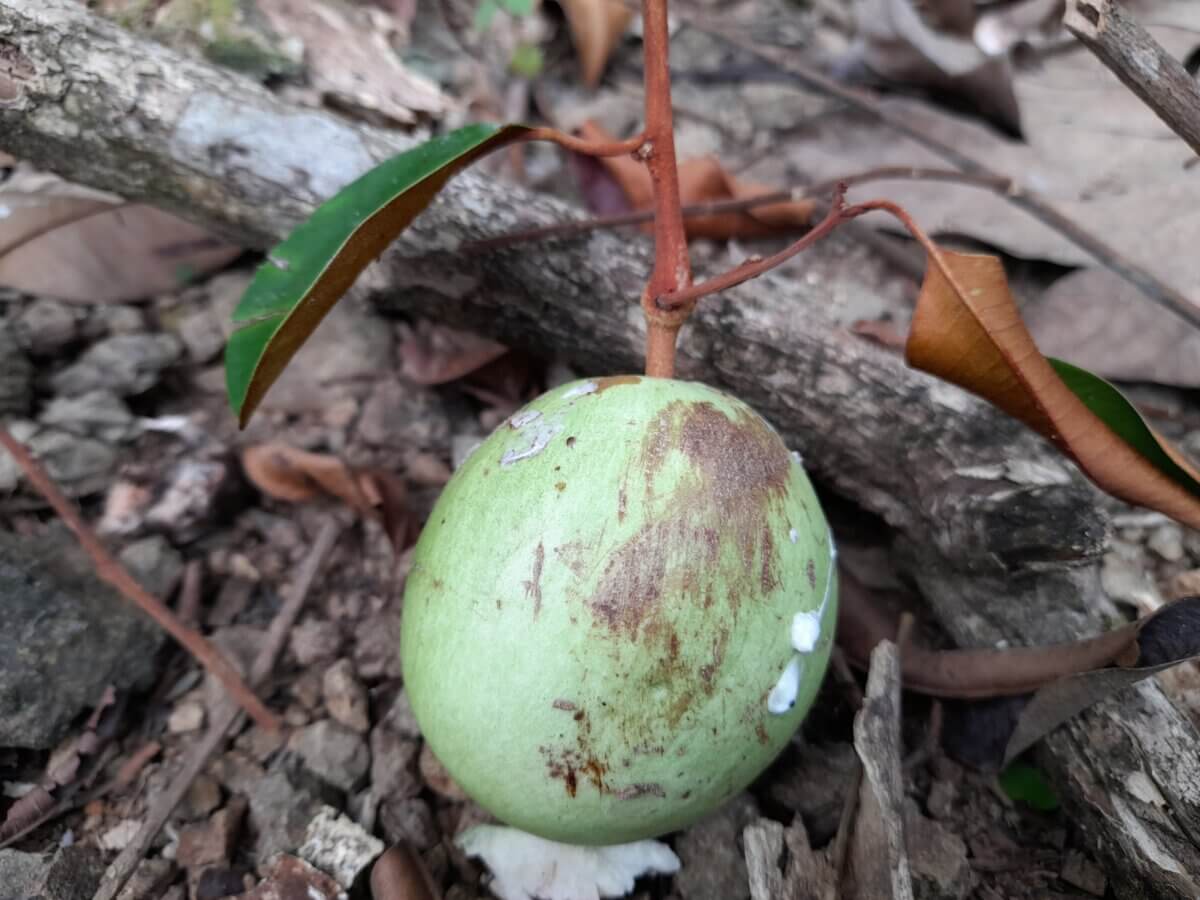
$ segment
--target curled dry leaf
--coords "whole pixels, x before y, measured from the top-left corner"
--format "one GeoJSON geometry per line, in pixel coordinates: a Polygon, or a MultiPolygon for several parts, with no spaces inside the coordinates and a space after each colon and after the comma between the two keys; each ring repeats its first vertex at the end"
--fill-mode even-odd
{"type": "Polygon", "coordinates": [[[997,257],[940,250],[924,238],[931,258],[913,318],[906,349],[907,363],[974,392],[1048,438],[1102,489],[1128,502],[1158,510],[1192,527],[1200,527],[1200,474],[1179,451],[1157,435],[1117,390],[1096,376],[1061,361],[1048,359],[1040,353],[1021,319],[1008,286],[1002,264],[997,257]]]}
{"type": "Polygon", "coordinates": [[[0,187],[0,284],[23,292],[78,303],[109,303],[136,300],[181,286],[200,274],[222,267],[240,254],[241,249],[218,239],[198,227],[149,206],[125,203],[118,197],[75,185],[48,174],[21,168],[0,187]]]}
{"type": "MultiPolygon", "coordinates": [[[[802,228],[810,223],[814,207],[812,200],[800,199],[760,206],[747,211],[687,217],[684,224],[688,236],[721,239],[735,237],[762,237],[802,228]]],[[[682,162],[679,167],[681,203],[691,205],[752,198],[775,192],[771,188],[738,179],[727,173],[715,157],[703,157],[682,162]]],[[[649,209],[653,201],[652,185],[647,167],[630,156],[604,158],[602,162],[609,173],[619,184],[633,210],[649,209]]],[[[579,130],[587,140],[610,141],[613,137],[589,120],[579,130]]]]}
{"type": "Polygon", "coordinates": [[[441,894],[421,857],[407,844],[399,844],[385,851],[374,864],[370,878],[371,891],[373,900],[440,900],[441,894]]]}
{"type": "Polygon", "coordinates": [[[628,28],[634,16],[633,10],[621,0],[558,0],[565,14],[579,61],[582,80],[588,87],[595,87],[603,74],[609,58],[628,28]]]}
{"type": "Polygon", "coordinates": [[[412,381],[422,385],[437,385],[454,381],[480,369],[505,355],[509,348],[475,334],[422,320],[404,334],[401,340],[399,351],[402,373],[412,381]]]}
{"type": "Polygon", "coordinates": [[[404,481],[398,476],[378,469],[355,469],[335,456],[304,451],[278,442],[247,447],[242,454],[243,468],[251,482],[266,495],[289,502],[304,502],[323,496],[335,497],[363,515],[378,516],[395,549],[399,552],[407,543],[411,529],[406,509],[407,491],[404,481]]]}

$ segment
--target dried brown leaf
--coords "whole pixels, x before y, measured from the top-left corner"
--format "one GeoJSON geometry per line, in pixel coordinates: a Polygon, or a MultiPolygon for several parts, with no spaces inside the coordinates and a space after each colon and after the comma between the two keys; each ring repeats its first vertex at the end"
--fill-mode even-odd
{"type": "Polygon", "coordinates": [[[476,334],[421,320],[401,338],[399,350],[402,374],[420,385],[437,385],[457,380],[493,362],[508,353],[507,347],[476,334]]]}
{"type": "Polygon", "coordinates": [[[441,894],[421,857],[407,844],[400,844],[387,849],[373,865],[370,881],[373,900],[440,900],[441,894]]]}
{"type": "Polygon", "coordinates": [[[243,467],[249,480],[266,495],[289,502],[304,502],[323,496],[337,498],[361,514],[378,517],[398,553],[411,538],[411,523],[407,511],[407,489],[401,477],[379,469],[355,469],[336,456],[305,451],[278,442],[247,447],[242,454],[243,467]]]}
{"type": "Polygon", "coordinates": [[[401,29],[392,16],[380,9],[329,4],[318,0],[258,0],[257,6],[278,35],[299,40],[303,45],[311,84],[337,106],[379,116],[391,123],[414,124],[419,116],[439,116],[451,109],[451,102],[435,83],[405,67],[391,45],[388,36],[401,29]]]}
{"type": "MultiPolygon", "coordinates": [[[[909,364],[974,392],[1048,438],[1104,490],[1126,501],[1161,511],[1192,527],[1200,527],[1200,499],[1113,431],[1067,385],[1035,345],[1018,312],[999,259],[986,255],[933,250],[912,323],[905,355],[909,364]]],[[[1200,479],[1200,475],[1176,449],[1154,434],[1151,440],[1192,480],[1200,479]]]]}
{"type": "Polygon", "coordinates": [[[628,28],[634,13],[622,0],[558,0],[565,14],[579,61],[582,81],[589,87],[596,87],[603,73],[609,58],[628,28]]]}
{"type": "MultiPolygon", "coordinates": [[[[735,237],[762,237],[794,230],[810,223],[815,204],[809,200],[792,200],[762,206],[746,211],[686,217],[685,226],[688,236],[721,239],[735,237]]],[[[680,201],[686,206],[732,200],[749,199],[774,192],[771,188],[739,179],[727,173],[715,157],[703,157],[682,162],[679,167],[680,201]]],[[[621,187],[632,209],[647,209],[652,206],[653,196],[649,172],[642,163],[628,156],[603,158],[604,166],[621,187]]],[[[608,141],[613,137],[589,120],[580,127],[581,135],[587,140],[608,141]]]]}
{"type": "Polygon", "coordinates": [[[0,187],[0,208],[7,213],[0,218],[0,284],[20,291],[80,303],[100,303],[132,301],[181,286],[199,274],[222,267],[240,254],[241,249],[221,241],[199,228],[152,207],[123,203],[119,198],[64,182],[56,177],[23,169],[0,187]]]}
{"type": "Polygon", "coordinates": [[[1145,300],[1138,289],[1106,269],[1081,269],[1058,279],[1037,299],[1022,307],[1022,315],[1043,354],[1063,357],[1107,378],[1130,381],[1146,381],[1193,389],[1200,388],[1200,332],[1179,326],[1178,322],[1145,300]]]}

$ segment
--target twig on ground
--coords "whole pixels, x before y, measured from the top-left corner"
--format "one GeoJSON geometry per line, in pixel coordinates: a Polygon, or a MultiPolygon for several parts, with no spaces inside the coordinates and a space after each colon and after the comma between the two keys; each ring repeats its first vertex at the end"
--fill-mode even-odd
{"type": "Polygon", "coordinates": [[[186,626],[160,601],[143,588],[120,562],[108,552],[73,504],[65,497],[40,464],[6,429],[0,427],[0,445],[12,456],[31,483],[74,534],[93,562],[97,575],[136,606],[186,649],[210,672],[219,680],[234,699],[263,727],[274,730],[279,727],[278,718],[257,698],[230,664],[203,636],[186,626]]]}
{"type": "MultiPolygon", "coordinates": [[[[850,108],[886,125],[930,150],[970,174],[1000,181],[1006,178],[960,150],[941,141],[924,131],[903,112],[886,108],[868,93],[847,87],[798,61],[794,55],[784,50],[757,43],[700,13],[689,12],[684,23],[769,63],[809,89],[841,101],[850,108]]],[[[1200,306],[1107,243],[1060,212],[1038,194],[1008,179],[1012,186],[1003,195],[1014,205],[1023,209],[1092,255],[1101,264],[1136,287],[1149,299],[1195,328],[1200,328],[1200,306]]]]}
{"type": "Polygon", "coordinates": [[[1171,56],[1138,21],[1113,0],[1067,0],[1063,24],[1073,34],[1148,107],[1196,152],[1200,155],[1200,85],[1178,60],[1171,56]]]}
{"type": "MultiPolygon", "coordinates": [[[[211,724],[202,739],[197,743],[173,781],[147,814],[137,834],[109,867],[93,900],[113,900],[128,880],[173,811],[183,799],[191,785],[208,763],[209,758],[221,747],[229,733],[241,716],[241,711],[237,705],[227,700],[213,714],[211,724]]],[[[274,618],[262,643],[262,647],[251,668],[249,678],[251,685],[260,685],[271,672],[314,582],[342,529],[336,520],[329,519],[322,527],[301,567],[289,596],[274,618]]]]}

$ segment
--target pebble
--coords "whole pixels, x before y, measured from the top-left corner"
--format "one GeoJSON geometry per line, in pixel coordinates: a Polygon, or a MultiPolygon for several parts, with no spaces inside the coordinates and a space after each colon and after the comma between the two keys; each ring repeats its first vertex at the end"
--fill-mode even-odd
{"type": "Polygon", "coordinates": [[[144,393],[157,383],[164,369],[178,360],[181,352],[180,343],[173,335],[139,333],[113,335],[90,346],[76,362],[51,377],[51,384],[57,393],[74,397],[95,390],[108,390],[123,397],[144,393]]]}
{"type": "Polygon", "coordinates": [[[12,327],[9,320],[0,317],[0,417],[25,416],[32,406],[33,394],[34,366],[19,346],[12,327]]]}
{"type": "Polygon", "coordinates": [[[24,350],[35,356],[53,356],[79,337],[80,329],[80,318],[75,308],[59,301],[44,298],[37,299],[16,316],[13,327],[17,342],[24,350]]]}
{"type": "Polygon", "coordinates": [[[409,798],[393,797],[384,800],[379,811],[379,824],[384,836],[390,844],[407,842],[420,851],[425,851],[438,844],[441,838],[435,819],[428,804],[421,798],[409,798]]]}
{"type": "Polygon", "coordinates": [[[366,775],[370,765],[370,754],[366,741],[362,735],[330,719],[326,719],[299,729],[289,739],[287,748],[302,759],[305,766],[312,774],[331,785],[347,792],[352,791],[366,775]]]}
{"type": "Polygon", "coordinates": [[[167,731],[172,734],[179,734],[197,731],[203,727],[205,719],[205,707],[199,702],[190,700],[178,704],[172,711],[167,720],[167,731]]]}
{"type": "Polygon", "coordinates": [[[298,856],[318,869],[330,875],[344,888],[349,889],[358,877],[384,850],[384,843],[371,835],[358,824],[331,807],[324,806],[307,826],[304,842],[298,850],[298,856]]]}
{"type": "Polygon", "coordinates": [[[335,624],[326,620],[307,619],[294,627],[290,635],[289,646],[292,654],[300,665],[306,667],[322,661],[335,658],[341,645],[341,629],[335,624]]]}
{"type": "Polygon", "coordinates": [[[371,761],[371,790],[376,798],[417,796],[422,790],[422,781],[417,772],[416,762],[420,751],[420,743],[412,738],[403,737],[387,728],[377,726],[370,735],[371,761]]]}
{"type": "Polygon", "coordinates": [[[967,857],[967,846],[959,835],[937,822],[922,815],[914,802],[907,798],[904,809],[904,831],[913,881],[914,895],[939,900],[964,900],[974,888],[976,879],[967,857]]]}
{"type": "Polygon", "coordinates": [[[130,440],[138,435],[140,429],[132,413],[120,397],[110,391],[95,390],[76,396],[55,396],[37,418],[40,423],[77,435],[95,437],[107,443],[118,443],[130,440]]]}
{"type": "Polygon", "coordinates": [[[323,678],[322,689],[325,707],[334,720],[359,733],[365,733],[370,729],[368,695],[364,686],[356,679],[353,664],[349,659],[342,658],[325,670],[323,678]]]}
{"type": "Polygon", "coordinates": [[[175,860],[181,867],[191,870],[203,869],[228,863],[234,850],[247,809],[247,802],[244,797],[236,796],[225,807],[212,814],[206,821],[187,825],[180,830],[175,860]]]}
{"type": "Polygon", "coordinates": [[[1184,557],[1183,533],[1181,527],[1173,523],[1168,523],[1160,526],[1153,531],[1147,542],[1147,548],[1166,562],[1177,562],[1184,557]]]}

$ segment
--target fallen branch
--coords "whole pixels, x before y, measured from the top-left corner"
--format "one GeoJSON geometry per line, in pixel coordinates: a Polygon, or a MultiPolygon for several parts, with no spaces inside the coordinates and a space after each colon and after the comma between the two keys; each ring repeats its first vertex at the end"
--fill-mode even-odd
{"type": "Polygon", "coordinates": [[[67,499],[25,447],[11,436],[6,429],[0,427],[0,445],[12,456],[33,486],[74,534],[94,565],[97,575],[143,612],[181,645],[220,681],[237,703],[265,728],[275,731],[279,726],[279,720],[250,690],[237,672],[205,637],[184,624],[158,599],[145,590],[119,561],[108,552],[92,530],[83,520],[75,506],[67,499]]]}
{"type": "MultiPolygon", "coordinates": [[[[901,538],[902,561],[938,620],[962,647],[1043,644],[1099,633],[1120,615],[1099,587],[1099,564],[1109,527],[1092,488],[1041,440],[982,402],[946,384],[907,369],[894,356],[833,325],[823,312],[829,289],[770,274],[701,303],[681,336],[679,375],[717,385],[738,395],[773,421],[823,484],[885,520],[901,538]]],[[[321,200],[380,159],[411,145],[403,138],[285,103],[235,75],[131,36],[69,0],[0,0],[0,46],[22,75],[11,100],[0,102],[2,148],[75,180],[174,209],[255,247],[279,240],[321,200]],[[130,59],[137,59],[141,78],[124,77],[130,59]]],[[[563,204],[470,172],[456,178],[363,281],[379,307],[477,330],[515,346],[554,351],[590,373],[638,370],[645,337],[637,301],[650,261],[646,241],[599,233],[534,254],[524,248],[471,257],[455,251],[462,244],[513,230],[562,222],[576,212],[563,204]]],[[[1107,861],[1117,896],[1151,900],[1200,896],[1187,873],[1200,871],[1200,787],[1194,761],[1197,731],[1152,682],[1145,683],[1071,721],[1043,742],[1042,759],[1091,849],[1107,861]],[[1152,796],[1127,776],[1147,772],[1158,792],[1152,796]]]]}
{"type": "MultiPolygon", "coordinates": [[[[227,736],[241,717],[241,709],[226,701],[213,712],[211,723],[201,740],[195,744],[179,772],[147,812],[138,832],[107,869],[94,900],[114,900],[131,876],[172,813],[186,795],[191,785],[206,766],[210,758],[224,743],[227,736]]],[[[304,605],[310,590],[341,530],[336,520],[330,519],[323,525],[300,568],[289,596],[272,621],[250,672],[250,684],[258,686],[269,676],[294,624],[304,605]]]]}
{"type": "Polygon", "coordinates": [[[1169,54],[1137,20],[1113,0],[1067,0],[1063,24],[1081,42],[1164,122],[1196,152],[1200,155],[1200,85],[1178,60],[1169,54]]]}

